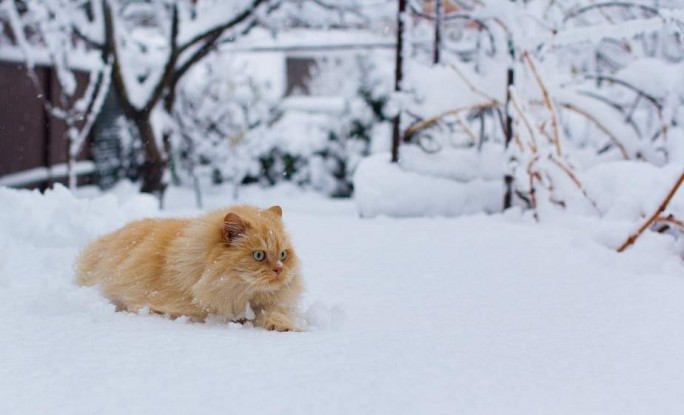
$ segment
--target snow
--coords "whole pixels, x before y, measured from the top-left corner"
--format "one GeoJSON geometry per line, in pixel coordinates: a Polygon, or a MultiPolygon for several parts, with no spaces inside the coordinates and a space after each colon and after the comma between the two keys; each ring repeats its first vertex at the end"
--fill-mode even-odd
{"type": "Polygon", "coordinates": [[[347,104],[343,98],[338,96],[317,96],[289,96],[282,101],[281,108],[286,111],[297,111],[313,113],[325,113],[338,116],[345,111],[347,104]]]}
{"type": "Polygon", "coordinates": [[[3,44],[0,50],[0,57],[3,61],[14,62],[24,62],[28,69],[33,69],[37,65],[50,65],[59,69],[56,74],[62,86],[71,94],[75,85],[75,80],[69,72],[64,70],[68,68],[86,70],[94,70],[99,68],[103,65],[97,53],[89,52],[79,48],[73,48],[68,55],[64,54],[64,48],[60,42],[64,41],[64,27],[59,25],[66,23],[62,20],[64,9],[59,7],[49,10],[53,15],[51,19],[42,18],[43,23],[39,31],[45,31],[47,47],[40,47],[33,45],[27,35],[22,18],[16,6],[9,2],[1,2],[0,7],[0,14],[11,29],[16,45],[3,44]],[[61,13],[55,13],[58,9],[61,13]]]}
{"type": "Polygon", "coordinates": [[[602,116],[596,120],[600,124],[602,137],[598,133],[593,139],[598,141],[602,138],[608,143],[610,140],[607,134],[612,135],[625,150],[628,157],[633,158],[637,154],[650,151],[648,144],[641,143],[635,131],[621,119],[607,115],[613,110],[603,103],[595,99],[580,95],[574,91],[567,91],[558,89],[555,93],[557,97],[559,106],[583,113],[595,119],[598,113],[602,116]],[[607,131],[603,131],[604,127],[607,131]]]}
{"type": "Polygon", "coordinates": [[[407,67],[406,82],[409,95],[403,97],[401,104],[410,112],[427,118],[458,109],[466,109],[474,106],[490,104],[495,101],[503,102],[506,89],[505,71],[494,71],[487,75],[477,74],[469,68],[462,65],[440,66],[428,66],[415,62],[408,62],[407,67]]]}
{"type": "MultiPolygon", "coordinates": [[[[50,179],[62,178],[68,176],[68,165],[63,163],[53,165],[49,168],[42,167],[38,167],[11,174],[3,175],[0,179],[0,186],[22,186],[50,179]]],[[[91,161],[79,161],[74,164],[74,174],[77,175],[89,174],[95,172],[95,164],[91,161]]]]}
{"type": "Polygon", "coordinates": [[[428,153],[415,146],[404,146],[400,148],[400,164],[404,169],[431,176],[449,178],[456,181],[465,182],[480,178],[487,180],[503,180],[506,161],[503,146],[499,145],[484,146],[480,152],[471,147],[461,148],[447,147],[436,153],[428,153]]]}
{"type": "Polygon", "coordinates": [[[316,114],[303,111],[292,110],[284,113],[278,124],[277,136],[274,138],[274,142],[280,147],[294,154],[302,154],[310,157],[317,150],[324,148],[325,144],[328,139],[328,131],[324,128],[332,123],[334,115],[322,112],[316,114]]]}
{"type": "MultiPolygon", "coordinates": [[[[680,328],[684,313],[684,266],[674,253],[673,239],[651,233],[623,256],[597,242],[582,226],[535,226],[517,212],[492,216],[477,215],[448,219],[359,219],[350,202],[333,202],[287,189],[265,193],[253,192],[246,198],[263,206],[282,200],[286,221],[303,262],[308,291],[302,309],[311,329],[305,333],[274,333],[235,324],[197,324],[153,316],[119,313],[94,289],[74,286],[72,260],[87,241],[138,216],[197,213],[182,205],[192,198],[178,189],[169,196],[170,211],[157,212],[153,198],[130,195],[130,188],[119,188],[114,194],[92,199],[75,199],[64,187],[45,193],[0,189],[0,299],[1,413],[224,413],[444,413],[492,414],[565,413],[678,413],[684,401],[680,390],[684,380],[684,340],[680,328]]],[[[222,205],[226,198],[215,193],[208,204],[222,205]]]]}
{"type": "MultiPolygon", "coordinates": [[[[0,49],[0,60],[5,62],[22,63],[31,63],[35,65],[42,65],[46,66],[51,65],[50,56],[48,51],[44,49],[31,49],[30,53],[26,54],[21,48],[15,47],[8,45],[3,45],[0,49]]],[[[103,65],[99,55],[79,50],[73,52],[73,61],[70,65],[71,68],[76,70],[89,71],[100,69],[103,65]]]]}
{"type": "MultiPolygon", "coordinates": [[[[503,208],[504,187],[503,180],[503,154],[494,147],[485,147],[486,151],[479,153],[471,149],[446,148],[436,154],[429,154],[413,146],[403,146],[401,150],[399,163],[392,164],[388,153],[378,153],[362,160],[354,176],[355,200],[360,216],[369,217],[382,215],[394,217],[455,216],[480,212],[500,212],[503,208]]],[[[645,217],[654,212],[682,171],[682,166],[675,163],[660,167],[641,161],[616,160],[602,162],[575,173],[591,199],[597,203],[596,209],[591,209],[585,197],[566,176],[557,174],[556,185],[561,187],[567,197],[567,209],[550,215],[563,215],[566,221],[575,215],[610,220],[623,221],[634,224],[624,230],[624,237],[640,226],[645,217]]],[[[684,218],[684,191],[680,190],[674,196],[665,213],[684,218]]]]}
{"type": "MultiPolygon", "coordinates": [[[[597,202],[606,219],[612,219],[635,220],[641,216],[645,216],[655,210],[682,172],[682,167],[673,165],[662,168],[643,162],[616,161],[609,163],[600,164],[588,170],[585,175],[588,186],[588,190],[592,195],[596,195],[597,202]]],[[[670,212],[679,217],[684,217],[684,191],[680,190],[672,199],[666,212],[670,212]]]]}
{"type": "Polygon", "coordinates": [[[394,35],[388,34],[379,34],[372,31],[359,29],[354,30],[326,29],[321,30],[313,29],[290,29],[286,31],[273,32],[256,28],[237,42],[222,46],[221,50],[230,51],[289,51],[288,56],[299,56],[310,57],[313,53],[323,51],[328,54],[332,50],[341,50],[365,48],[392,49],[395,45],[394,35]]]}
{"type": "Polygon", "coordinates": [[[364,159],[357,168],[354,178],[355,198],[360,215],[366,217],[385,215],[396,217],[427,216],[454,216],[479,212],[495,212],[502,210],[503,196],[503,180],[490,180],[476,179],[466,182],[461,182],[448,178],[432,176],[405,169],[400,165],[390,163],[390,153],[379,153],[364,159]]]}
{"type": "Polygon", "coordinates": [[[194,10],[197,14],[193,19],[189,19],[180,27],[179,40],[180,45],[189,44],[194,38],[223,25],[228,21],[232,21],[234,19],[246,9],[251,6],[252,1],[244,0],[238,0],[227,2],[209,2],[201,4],[194,10]]]}
{"type": "Polygon", "coordinates": [[[651,58],[646,58],[636,61],[617,72],[615,77],[633,85],[638,85],[645,92],[655,97],[665,97],[669,94],[680,95],[684,95],[684,87],[681,82],[684,69],[684,65],[680,64],[672,64],[651,58]],[[644,76],[644,74],[658,74],[658,76],[644,76]]]}
{"type": "MultiPolygon", "coordinates": [[[[646,32],[652,32],[661,29],[667,21],[659,16],[651,19],[630,20],[622,22],[618,24],[603,24],[586,27],[573,28],[553,36],[552,41],[553,45],[564,45],[581,42],[592,42],[596,43],[604,39],[620,37],[624,38],[631,37],[646,32]]],[[[681,13],[676,14],[681,16],[681,13]]]]}

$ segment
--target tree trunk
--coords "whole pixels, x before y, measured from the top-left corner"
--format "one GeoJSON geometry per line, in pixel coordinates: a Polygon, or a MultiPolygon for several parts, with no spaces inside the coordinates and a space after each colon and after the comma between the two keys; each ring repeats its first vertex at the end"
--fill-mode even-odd
{"type": "MultiPolygon", "coordinates": [[[[173,184],[177,186],[181,184],[181,180],[178,174],[176,163],[176,159],[173,150],[173,146],[171,140],[171,135],[168,131],[164,131],[162,135],[162,140],[167,159],[167,163],[171,178],[173,184]]],[[[173,109],[176,95],[177,79],[172,77],[167,88],[167,93],[164,97],[163,101],[164,109],[169,117],[173,118],[173,109]]]]}
{"type": "Polygon", "coordinates": [[[149,113],[141,113],[136,116],[134,121],[145,149],[145,161],[141,167],[139,173],[142,180],[141,192],[153,194],[161,200],[166,187],[166,183],[164,183],[164,173],[166,169],[166,161],[158,149],[155,139],[149,113]]]}

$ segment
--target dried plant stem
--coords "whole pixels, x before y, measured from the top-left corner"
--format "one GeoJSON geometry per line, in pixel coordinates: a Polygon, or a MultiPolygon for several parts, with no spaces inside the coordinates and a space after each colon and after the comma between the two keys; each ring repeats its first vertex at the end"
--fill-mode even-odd
{"type": "Polygon", "coordinates": [[[566,206],[565,202],[555,197],[555,188],[552,177],[550,175],[548,170],[544,172],[544,176],[545,176],[548,183],[546,187],[549,192],[549,200],[550,202],[562,207],[565,208],[566,206]]]}
{"type": "Polygon", "coordinates": [[[670,225],[674,225],[678,227],[683,231],[684,231],[684,221],[677,218],[671,215],[667,216],[660,216],[654,220],[657,222],[670,225]]]}
{"type": "Polygon", "coordinates": [[[477,142],[477,137],[473,131],[468,127],[466,122],[464,122],[460,116],[461,115],[457,116],[457,122],[460,127],[464,130],[471,140],[473,143],[477,142]]]}
{"type": "Polygon", "coordinates": [[[581,182],[574,173],[572,169],[554,157],[550,155],[550,161],[554,164],[566,174],[585,197],[591,204],[594,208],[599,215],[601,213],[596,203],[589,195],[585,188],[581,182]]]}
{"type": "Polygon", "coordinates": [[[682,173],[672,187],[657,209],[634,234],[630,235],[624,243],[618,248],[617,252],[622,252],[634,243],[644,231],[650,227],[660,216],[662,212],[666,209],[672,198],[684,181],[684,171],[682,173]]]}
{"type": "Polygon", "coordinates": [[[531,150],[536,153],[538,148],[534,131],[531,124],[526,115],[522,110],[517,98],[517,95],[512,89],[510,94],[511,102],[516,111],[519,115],[526,127],[530,136],[531,143],[528,144],[531,150]]]}
{"type": "MultiPolygon", "coordinates": [[[[454,65],[449,65],[459,77],[468,87],[473,92],[487,100],[486,103],[476,105],[467,107],[459,108],[443,112],[434,116],[418,122],[409,127],[404,134],[404,139],[408,139],[421,130],[432,126],[445,116],[452,115],[459,115],[462,111],[500,107],[503,103],[479,89],[454,65]]],[[[468,134],[468,131],[465,127],[466,131],[468,134]]]]}
{"type": "Polygon", "coordinates": [[[484,98],[490,102],[496,102],[501,104],[497,99],[487,94],[475,86],[460,70],[456,65],[450,64],[449,66],[469,88],[473,92],[478,95],[484,98]]]}
{"type": "Polygon", "coordinates": [[[530,68],[542,93],[545,105],[551,114],[551,118],[553,134],[553,139],[555,147],[556,153],[559,157],[563,154],[561,152],[559,126],[558,119],[555,107],[550,97],[548,90],[545,85],[538,72],[536,66],[533,62],[527,51],[522,54],[524,59],[530,68]]]}
{"type": "Polygon", "coordinates": [[[530,204],[533,211],[533,216],[535,221],[539,222],[539,217],[537,208],[536,189],[534,183],[536,178],[541,184],[541,178],[538,172],[533,171],[533,167],[539,159],[541,157],[537,154],[534,154],[533,158],[529,162],[527,166],[526,171],[529,177],[529,181],[530,191],[529,193],[530,197],[530,204]]]}
{"type": "Polygon", "coordinates": [[[500,103],[496,101],[486,103],[472,106],[457,108],[443,112],[434,116],[417,122],[410,126],[404,133],[404,139],[408,139],[414,135],[419,131],[429,127],[437,123],[441,119],[449,115],[457,115],[465,111],[499,107],[500,103]]]}
{"type": "Polygon", "coordinates": [[[520,119],[516,119],[514,122],[516,126],[516,130],[513,136],[513,139],[520,152],[524,152],[524,147],[521,140],[519,132],[517,131],[517,127],[520,123],[520,119]]]}
{"type": "Polygon", "coordinates": [[[602,132],[608,136],[612,143],[616,145],[625,160],[630,158],[624,146],[612,132],[593,116],[585,111],[569,103],[561,103],[560,105],[565,108],[574,112],[584,117],[590,121],[598,127],[602,132]]]}

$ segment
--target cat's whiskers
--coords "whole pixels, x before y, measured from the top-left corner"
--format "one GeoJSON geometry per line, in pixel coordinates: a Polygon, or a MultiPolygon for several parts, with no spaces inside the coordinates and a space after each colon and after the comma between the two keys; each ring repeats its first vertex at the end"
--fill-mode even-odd
{"type": "Polygon", "coordinates": [[[251,283],[249,283],[243,291],[238,295],[236,303],[237,302],[241,302],[243,298],[252,287],[257,283],[258,279],[254,279],[251,283]]]}

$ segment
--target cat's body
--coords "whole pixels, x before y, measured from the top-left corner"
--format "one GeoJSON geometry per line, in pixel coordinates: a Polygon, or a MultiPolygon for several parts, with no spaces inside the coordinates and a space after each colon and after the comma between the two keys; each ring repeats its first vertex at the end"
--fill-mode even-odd
{"type": "Polygon", "coordinates": [[[103,236],[88,246],[79,257],[77,265],[77,280],[80,285],[99,285],[108,298],[123,308],[134,312],[146,307],[155,312],[175,317],[186,316],[199,321],[211,316],[234,320],[243,318],[248,306],[255,312],[254,325],[281,331],[298,329],[293,319],[294,308],[303,289],[300,273],[299,262],[281,220],[282,210],[276,206],[266,210],[244,205],[212,212],[195,219],[147,219],[130,223],[117,231],[103,236]]]}

